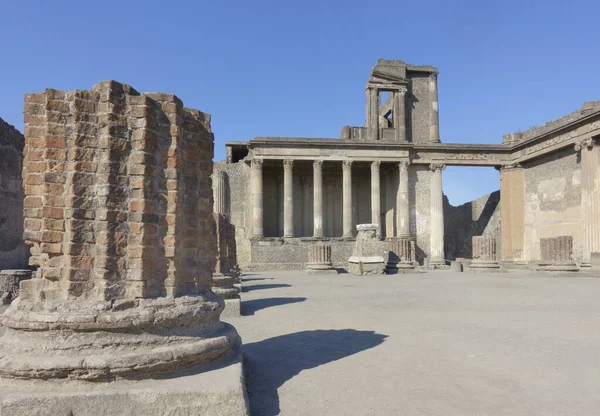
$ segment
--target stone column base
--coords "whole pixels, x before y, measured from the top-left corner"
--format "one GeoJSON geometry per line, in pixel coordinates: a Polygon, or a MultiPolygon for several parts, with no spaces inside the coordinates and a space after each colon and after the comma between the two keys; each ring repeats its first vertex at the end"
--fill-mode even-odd
{"type": "Polygon", "coordinates": [[[0,411],[1,415],[26,416],[34,414],[40,416],[69,415],[120,415],[127,416],[140,415],[151,416],[176,415],[187,416],[204,414],[219,415],[248,416],[249,412],[245,387],[241,343],[239,339],[231,354],[205,367],[199,368],[189,368],[182,372],[165,378],[137,380],[118,380],[108,383],[71,380],[50,382],[45,380],[36,381],[0,378],[0,411]]]}
{"type": "Polygon", "coordinates": [[[538,267],[538,270],[543,271],[552,271],[550,272],[558,271],[575,272],[579,271],[579,267],[574,263],[560,264],[544,264],[540,263],[538,267]]]}
{"type": "Polygon", "coordinates": [[[389,274],[394,274],[414,270],[415,266],[414,263],[409,261],[410,262],[387,263],[386,268],[386,273],[389,274]]]}
{"type": "Polygon", "coordinates": [[[240,297],[236,297],[238,298],[225,299],[225,308],[221,314],[221,318],[232,317],[237,317],[241,316],[241,301],[240,297]]]}
{"type": "Polygon", "coordinates": [[[359,276],[370,275],[379,275],[385,273],[385,267],[386,263],[383,257],[379,256],[367,257],[358,257],[352,256],[349,260],[348,273],[359,276]]]}

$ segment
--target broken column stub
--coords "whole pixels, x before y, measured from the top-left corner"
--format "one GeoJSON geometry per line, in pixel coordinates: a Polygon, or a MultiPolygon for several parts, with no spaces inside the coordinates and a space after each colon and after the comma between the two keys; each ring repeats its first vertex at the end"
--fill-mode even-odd
{"type": "Polygon", "coordinates": [[[388,248],[389,252],[388,256],[388,260],[386,268],[389,273],[395,273],[399,271],[415,269],[412,257],[413,248],[414,244],[414,240],[410,238],[390,238],[388,241],[388,248]]]}
{"type": "Polygon", "coordinates": [[[319,244],[321,243],[308,246],[308,261],[305,270],[308,274],[337,274],[337,270],[333,267],[331,257],[331,244],[319,244]]]}
{"type": "Polygon", "coordinates": [[[385,273],[386,259],[388,257],[387,242],[381,241],[378,236],[379,224],[359,224],[356,227],[358,233],[356,239],[355,245],[352,256],[349,259],[348,272],[355,275],[376,275],[385,273]]]}
{"type": "Polygon", "coordinates": [[[157,93],[140,94],[128,85],[107,81],[95,85],[93,91],[56,91],[25,95],[25,159],[23,172],[25,193],[25,241],[31,248],[30,264],[38,267],[35,278],[21,282],[21,292],[3,316],[2,323],[8,330],[0,340],[0,376],[42,379],[60,378],[94,380],[146,377],[210,361],[229,352],[238,341],[236,330],[218,319],[225,304],[211,290],[211,266],[215,258],[212,225],[211,183],[213,144],[209,115],[184,107],[175,95],[157,93]]]}
{"type": "Polygon", "coordinates": [[[472,236],[472,248],[473,258],[469,268],[473,269],[499,269],[499,263],[497,260],[496,239],[492,236],[472,236]]]}
{"type": "Polygon", "coordinates": [[[540,252],[541,254],[540,269],[546,271],[578,271],[578,267],[572,259],[572,255],[573,241],[572,236],[557,236],[559,237],[544,238],[540,238],[540,252]]]}

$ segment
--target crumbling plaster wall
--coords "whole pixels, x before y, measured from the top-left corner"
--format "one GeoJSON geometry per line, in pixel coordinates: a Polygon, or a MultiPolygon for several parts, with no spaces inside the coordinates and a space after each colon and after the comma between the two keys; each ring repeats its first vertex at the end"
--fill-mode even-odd
{"type": "Polygon", "coordinates": [[[24,136],[12,126],[0,119],[0,270],[7,269],[22,269],[27,268],[29,255],[29,251],[23,240],[23,208],[24,194],[22,183],[24,136]]]}
{"type": "Polygon", "coordinates": [[[525,204],[524,258],[528,261],[535,261],[540,259],[540,238],[556,237],[565,235],[573,237],[573,256],[576,261],[581,259],[582,255],[581,183],[581,174],[579,156],[572,147],[540,158],[524,164],[525,192],[525,204]]]}

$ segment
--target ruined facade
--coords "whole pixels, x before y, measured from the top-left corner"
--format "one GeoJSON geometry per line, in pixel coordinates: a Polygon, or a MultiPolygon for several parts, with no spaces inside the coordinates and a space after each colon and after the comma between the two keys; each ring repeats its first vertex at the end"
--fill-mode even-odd
{"type": "Polygon", "coordinates": [[[0,119],[0,242],[0,270],[11,269],[25,269],[28,264],[29,251],[23,242],[23,204],[24,196],[22,178],[24,138],[22,134],[12,126],[0,119]]]}
{"type": "Polygon", "coordinates": [[[226,144],[227,160],[217,164],[216,169],[226,172],[231,180],[231,219],[236,228],[238,260],[243,268],[258,270],[300,268],[307,262],[306,250],[297,247],[323,240],[331,241],[333,266],[345,268],[351,253],[357,224],[378,223],[380,239],[407,238],[414,242],[414,257],[419,264],[438,265],[453,258],[469,255],[472,236],[495,233],[500,261],[518,263],[540,260],[539,238],[557,235],[573,235],[574,257],[584,266],[590,263],[590,253],[600,250],[598,151],[597,137],[600,133],[600,103],[586,103],[583,108],[563,118],[526,132],[505,135],[501,144],[445,144],[440,141],[437,70],[430,66],[417,66],[398,61],[378,60],[366,85],[366,124],[360,127],[344,126],[339,139],[309,138],[257,137],[248,142],[230,142],[226,144]],[[445,206],[442,190],[443,169],[447,166],[489,166],[500,170],[500,202],[493,200],[494,208],[484,205],[479,217],[460,222],[473,229],[445,237],[446,223],[458,214],[445,206]],[[557,190],[549,190],[552,179],[561,177],[557,190]]]}

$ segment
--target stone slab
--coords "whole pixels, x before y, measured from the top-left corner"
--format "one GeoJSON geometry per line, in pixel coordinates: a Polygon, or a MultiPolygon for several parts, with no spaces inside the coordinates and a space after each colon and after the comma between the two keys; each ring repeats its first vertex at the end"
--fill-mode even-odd
{"type": "Polygon", "coordinates": [[[6,378],[0,379],[0,415],[5,416],[63,416],[108,415],[131,416],[135,415],[154,416],[183,416],[210,415],[249,416],[242,357],[241,342],[230,355],[201,369],[192,370],[169,377],[140,380],[121,380],[105,383],[96,383],[80,381],[26,381],[6,378]]]}
{"type": "Polygon", "coordinates": [[[330,269],[305,269],[305,273],[309,275],[336,275],[338,274],[338,270],[334,268],[330,269]]]}
{"type": "Polygon", "coordinates": [[[225,307],[221,315],[223,317],[237,317],[241,316],[241,300],[238,296],[238,298],[229,299],[225,299],[225,307]]]}

